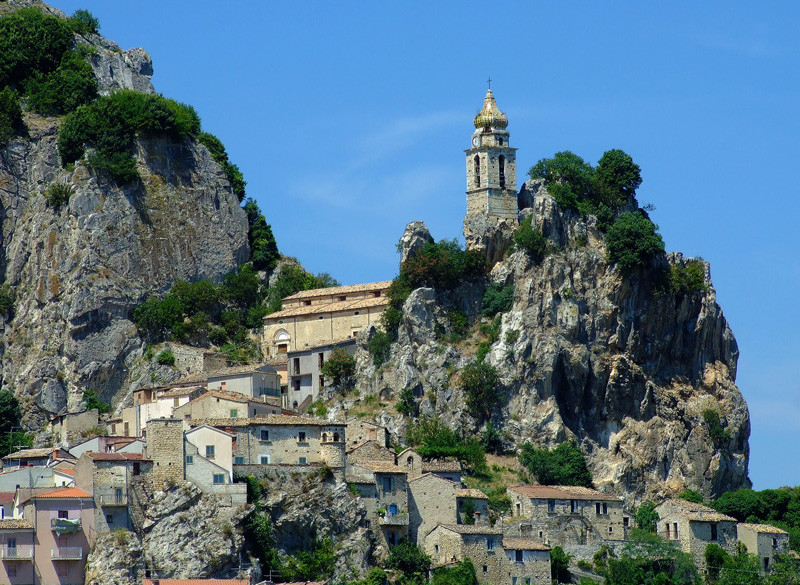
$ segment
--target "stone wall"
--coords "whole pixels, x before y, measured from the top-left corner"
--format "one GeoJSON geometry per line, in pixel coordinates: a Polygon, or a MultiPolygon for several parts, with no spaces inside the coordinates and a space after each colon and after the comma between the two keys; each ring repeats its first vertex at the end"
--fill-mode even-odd
{"type": "Polygon", "coordinates": [[[454,483],[432,474],[428,474],[408,481],[408,500],[410,520],[410,538],[424,548],[425,539],[431,531],[439,524],[455,524],[457,520],[455,491],[459,487],[454,483]]]}
{"type": "Polygon", "coordinates": [[[356,463],[368,461],[384,461],[395,462],[395,456],[394,452],[375,441],[367,441],[346,455],[348,463],[356,463]]]}
{"type": "Polygon", "coordinates": [[[147,442],[145,457],[151,459],[153,463],[151,474],[154,489],[163,489],[164,485],[174,484],[184,480],[184,452],[183,421],[179,419],[156,419],[148,422],[146,426],[147,442]]]}
{"type": "Polygon", "coordinates": [[[348,448],[369,440],[376,441],[386,447],[389,447],[389,433],[385,428],[365,420],[356,418],[347,419],[347,427],[346,431],[348,448]]]}

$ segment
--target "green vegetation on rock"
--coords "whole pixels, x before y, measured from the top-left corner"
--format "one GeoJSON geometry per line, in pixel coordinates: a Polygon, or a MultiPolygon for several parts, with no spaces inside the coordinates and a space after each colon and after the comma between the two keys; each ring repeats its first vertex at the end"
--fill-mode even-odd
{"type": "Polygon", "coordinates": [[[459,460],[467,467],[468,471],[478,475],[487,474],[487,468],[485,450],[479,439],[475,436],[461,437],[454,431],[436,419],[423,419],[417,423],[409,426],[407,430],[407,438],[408,444],[417,450],[423,458],[444,458],[451,457],[459,460]]]}
{"type": "Polygon", "coordinates": [[[638,269],[647,266],[655,256],[664,254],[664,244],[655,224],[647,218],[643,212],[628,212],[620,215],[606,233],[607,257],[609,264],[616,264],[622,273],[626,276],[630,276],[638,269]]]}
{"type": "Polygon", "coordinates": [[[575,440],[559,444],[554,450],[545,448],[539,449],[528,443],[523,444],[519,458],[520,462],[537,478],[539,485],[568,485],[588,487],[592,488],[593,482],[591,473],[588,469],[585,459],[575,440]]]}
{"type": "Polygon", "coordinates": [[[249,197],[243,207],[247,215],[249,228],[248,235],[251,252],[251,260],[256,270],[273,270],[277,264],[280,254],[271,227],[267,222],[256,202],[249,197]]]}
{"type": "MultiPolygon", "coordinates": [[[[221,166],[231,184],[232,189],[234,193],[238,198],[241,203],[245,198],[245,194],[246,182],[238,166],[230,162],[227,152],[222,142],[215,136],[207,132],[200,132],[197,136],[197,140],[207,147],[215,161],[221,166]]],[[[245,206],[249,219],[251,212],[247,210],[247,206],[245,206]]],[[[248,204],[252,203],[252,199],[248,199],[248,204]]],[[[251,222],[251,233],[252,231],[252,220],[251,222]]]]}
{"type": "Polygon", "coordinates": [[[340,347],[333,350],[328,358],[324,363],[320,371],[324,378],[331,380],[334,385],[339,386],[349,381],[355,372],[355,358],[344,349],[340,347]]]}
{"type": "Polygon", "coordinates": [[[497,369],[485,361],[476,360],[466,365],[461,372],[460,379],[461,387],[465,395],[466,404],[469,411],[472,415],[482,421],[490,418],[492,409],[500,403],[500,379],[497,369]]]}
{"type": "Polygon", "coordinates": [[[539,229],[532,226],[532,215],[528,215],[514,232],[514,241],[516,246],[525,251],[532,260],[539,263],[546,256],[551,243],[542,233],[539,229]]]}

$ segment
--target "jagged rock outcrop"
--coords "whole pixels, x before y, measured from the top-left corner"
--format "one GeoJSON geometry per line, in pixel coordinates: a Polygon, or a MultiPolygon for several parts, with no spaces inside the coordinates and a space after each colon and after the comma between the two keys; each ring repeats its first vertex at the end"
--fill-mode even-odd
{"type": "Polygon", "coordinates": [[[401,264],[410,257],[415,255],[423,249],[427,243],[431,243],[434,241],[427,227],[422,221],[415,221],[408,224],[404,233],[400,240],[399,244],[402,251],[401,264]]]}
{"type": "MultiPolygon", "coordinates": [[[[646,272],[627,279],[606,262],[605,243],[591,216],[586,221],[571,212],[562,212],[541,184],[528,184],[532,222],[560,248],[536,264],[521,250],[494,266],[490,279],[515,288],[512,309],[502,315],[499,334],[486,360],[498,369],[502,382],[502,406],[493,413],[493,424],[500,429],[507,448],[513,450],[525,442],[552,446],[574,437],[579,441],[599,487],[628,496],[631,501],[694,489],[708,496],[747,485],[749,419],[746,404],[735,384],[737,344],[717,302],[707,263],[701,260],[707,290],[687,294],[659,293],[646,272]],[[729,438],[714,442],[702,413],[710,408],[718,413],[729,438]]],[[[473,358],[477,342],[450,346],[432,332],[448,332],[446,309],[459,300],[459,308],[474,318],[479,318],[480,296],[477,291],[462,290],[446,295],[422,288],[408,297],[390,363],[375,369],[362,343],[358,353],[359,385],[386,397],[407,387],[415,388],[421,413],[436,414],[451,426],[473,432],[479,426],[466,411],[456,373],[473,358]]],[[[674,265],[687,262],[680,254],[670,254],[666,260],[674,265]]]]}
{"type": "MultiPolygon", "coordinates": [[[[38,427],[49,413],[80,410],[82,390],[93,389],[107,401],[125,394],[129,369],[142,350],[131,317],[133,309],[148,295],[168,289],[176,279],[217,281],[248,258],[247,220],[225,174],[204,146],[189,140],[178,142],[155,138],[137,140],[136,153],[141,181],[124,187],[117,186],[80,163],[70,170],[62,168],[57,147],[58,119],[30,114],[25,120],[29,136],[15,139],[0,152],[0,221],[3,227],[0,272],[16,298],[14,318],[1,324],[2,387],[14,391],[22,403],[26,425],[38,427]],[[73,192],[67,205],[51,208],[41,193],[54,182],[69,184],[73,192]]],[[[88,41],[98,50],[92,59],[103,92],[122,87],[152,92],[149,76],[153,72],[148,54],[139,49],[119,53],[115,45],[93,34],[88,41]]]]}
{"type": "Polygon", "coordinates": [[[156,491],[142,511],[143,521],[135,532],[117,531],[99,538],[87,561],[86,585],[136,585],[147,572],[161,578],[189,579],[202,577],[239,578],[260,577],[260,569],[242,551],[244,544],[243,527],[250,510],[232,506],[221,496],[203,495],[195,485],[189,482],[183,482],[165,491],[156,491]]]}
{"type": "Polygon", "coordinates": [[[485,214],[469,214],[465,216],[463,230],[466,242],[467,248],[482,252],[490,263],[495,263],[500,261],[513,242],[513,233],[517,226],[515,222],[505,219],[490,221],[485,214]]]}

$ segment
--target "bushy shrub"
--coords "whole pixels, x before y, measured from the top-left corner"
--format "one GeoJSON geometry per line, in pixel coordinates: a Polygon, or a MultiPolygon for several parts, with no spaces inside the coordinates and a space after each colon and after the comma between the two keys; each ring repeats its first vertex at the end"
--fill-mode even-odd
{"type": "Polygon", "coordinates": [[[498,313],[506,312],[511,309],[514,293],[514,285],[512,284],[506,286],[496,283],[491,283],[485,290],[482,300],[482,315],[489,317],[493,317],[498,313]]]}
{"type": "Polygon", "coordinates": [[[680,297],[691,295],[697,292],[705,292],[708,288],[705,282],[705,275],[701,263],[696,260],[690,260],[683,264],[674,264],[670,266],[670,288],[673,293],[680,297]]]}
{"type": "Polygon", "coordinates": [[[559,546],[555,546],[551,551],[551,577],[555,583],[569,583],[571,579],[571,575],[569,571],[569,566],[572,556],[568,554],[559,546]]]}
{"type": "Polygon", "coordinates": [[[718,447],[729,441],[731,437],[730,432],[723,427],[720,415],[715,409],[705,409],[702,413],[703,419],[708,428],[708,432],[714,446],[718,447]]]}
{"type": "Polygon", "coordinates": [[[342,348],[335,348],[332,352],[321,368],[321,372],[324,377],[331,380],[337,386],[349,380],[355,372],[355,358],[342,348]]]}
{"type": "Polygon", "coordinates": [[[196,137],[200,130],[200,119],[193,107],[153,94],[145,94],[132,90],[122,90],[108,96],[100,98],[90,104],[82,106],[67,116],[59,133],[59,150],[63,164],[74,162],[84,154],[85,144],[89,143],[96,148],[97,153],[88,160],[88,164],[100,172],[106,173],[119,183],[127,183],[139,178],[132,152],[136,135],[165,135],[175,140],[187,137],[196,137]]]}
{"type": "Polygon", "coordinates": [[[43,195],[47,201],[49,206],[57,209],[58,208],[67,203],[72,193],[72,186],[66,183],[53,183],[44,191],[43,195]]]}
{"type": "Polygon", "coordinates": [[[327,414],[327,406],[324,401],[320,400],[316,400],[310,404],[307,413],[313,416],[317,416],[321,418],[325,418],[327,414]]]}
{"type": "Polygon", "coordinates": [[[15,129],[21,125],[22,121],[22,113],[18,93],[9,87],[4,87],[0,92],[0,147],[4,146],[11,138],[15,134],[15,129]]]}
{"type": "Polygon", "coordinates": [[[514,232],[514,241],[517,247],[525,251],[532,260],[539,262],[546,256],[549,246],[549,241],[542,233],[539,229],[532,226],[532,216],[530,215],[525,218],[521,224],[514,232]]]}
{"type": "Polygon", "coordinates": [[[47,115],[58,115],[73,111],[79,106],[90,102],[98,96],[98,86],[91,66],[75,51],[66,51],[63,56],[60,65],[55,71],[47,73],[34,73],[24,84],[25,92],[28,96],[30,106],[40,113],[47,115]]]}
{"type": "Polygon", "coordinates": [[[222,142],[214,135],[206,132],[201,132],[197,137],[198,141],[207,147],[215,161],[220,165],[228,178],[234,193],[241,202],[245,199],[245,194],[246,182],[238,166],[230,162],[225,148],[222,142]]]}
{"type": "Polygon", "coordinates": [[[275,239],[270,227],[254,199],[248,198],[244,207],[248,219],[249,229],[248,234],[251,251],[251,260],[254,267],[258,270],[270,270],[274,269],[280,257],[275,239]]]}
{"type": "Polygon", "coordinates": [[[416,575],[425,576],[430,567],[431,561],[430,557],[418,546],[407,539],[403,538],[396,546],[390,547],[389,557],[386,562],[386,568],[400,571],[406,576],[416,575]]]}
{"type": "Polygon", "coordinates": [[[469,330],[470,324],[467,315],[462,311],[458,309],[450,309],[447,313],[448,320],[453,334],[454,340],[463,339],[469,330]]]}
{"type": "Polygon", "coordinates": [[[697,491],[689,489],[686,489],[678,495],[678,498],[694,503],[703,504],[704,500],[702,494],[697,491]]]}
{"type": "Polygon", "coordinates": [[[499,403],[499,394],[500,380],[499,375],[495,367],[483,361],[475,360],[465,366],[461,372],[460,383],[465,396],[467,408],[472,415],[481,420],[490,418],[492,409],[499,403]]]}
{"type": "Polygon", "coordinates": [[[407,431],[407,440],[410,445],[415,447],[423,458],[441,458],[452,457],[461,461],[473,474],[484,475],[488,470],[486,462],[485,450],[476,437],[472,436],[462,438],[454,431],[444,425],[437,419],[425,419],[409,427],[407,431]]]}
{"type": "Polygon", "coordinates": [[[624,275],[629,276],[639,268],[646,266],[657,255],[664,254],[664,243],[657,231],[657,226],[642,213],[638,212],[628,212],[620,215],[606,233],[607,259],[610,264],[616,264],[624,275]]]}
{"type": "Polygon", "coordinates": [[[546,448],[538,449],[529,443],[523,445],[519,458],[520,462],[535,476],[541,485],[568,485],[588,487],[592,487],[592,476],[588,468],[584,457],[575,440],[561,444],[553,450],[546,448]]]}
{"type": "Polygon", "coordinates": [[[383,331],[376,331],[370,339],[368,343],[368,349],[373,358],[374,364],[378,367],[382,365],[389,357],[393,340],[392,336],[390,334],[383,331]]]}
{"type": "Polygon", "coordinates": [[[162,365],[173,366],[175,365],[175,355],[171,350],[167,349],[159,353],[156,359],[158,363],[162,365]]]}
{"type": "Polygon", "coordinates": [[[85,390],[83,393],[83,398],[85,402],[87,410],[97,409],[99,414],[103,414],[108,413],[111,409],[111,405],[107,403],[102,402],[97,394],[95,390],[85,390]]]}
{"type": "Polygon", "coordinates": [[[551,195],[563,209],[577,209],[579,202],[589,199],[591,194],[594,170],[590,164],[586,162],[579,156],[569,151],[557,152],[551,159],[540,159],[529,171],[529,177],[544,180],[551,195]]]}
{"type": "Polygon", "coordinates": [[[99,20],[95,17],[87,10],[79,9],[74,12],[72,16],[68,19],[68,23],[72,30],[76,33],[84,36],[88,34],[98,34],[100,29],[99,20]]]}
{"type": "Polygon", "coordinates": [[[465,558],[454,566],[446,566],[438,568],[433,572],[433,577],[430,581],[431,585],[479,585],[474,566],[470,558],[465,558]]]}
{"type": "Polygon", "coordinates": [[[0,288],[0,315],[4,315],[9,317],[9,319],[13,318],[13,314],[15,301],[15,298],[9,286],[3,284],[0,288]]]}
{"type": "Polygon", "coordinates": [[[594,176],[595,191],[599,200],[612,209],[628,202],[628,198],[634,196],[642,181],[640,168],[627,153],[619,149],[613,149],[605,152],[599,161],[594,176]]]}
{"type": "Polygon", "coordinates": [[[650,533],[655,534],[657,530],[657,523],[660,518],[658,513],[655,509],[656,505],[651,502],[644,502],[636,509],[635,516],[635,521],[637,528],[650,533]]]}
{"type": "Polygon", "coordinates": [[[272,313],[282,309],[282,299],[301,291],[340,286],[339,282],[326,273],[321,273],[315,276],[307,272],[300,267],[295,265],[287,264],[282,266],[274,283],[269,289],[267,299],[268,312],[272,313]]]}
{"type": "Polygon", "coordinates": [[[464,251],[456,240],[442,240],[437,243],[428,242],[421,251],[408,259],[402,264],[399,278],[405,280],[410,290],[422,287],[430,287],[441,291],[454,290],[465,278],[484,277],[487,268],[484,256],[475,250],[464,251]]]}
{"type": "Polygon", "coordinates": [[[400,393],[399,399],[396,408],[398,412],[406,416],[413,416],[416,411],[416,403],[414,393],[412,388],[406,386],[400,393]]]}

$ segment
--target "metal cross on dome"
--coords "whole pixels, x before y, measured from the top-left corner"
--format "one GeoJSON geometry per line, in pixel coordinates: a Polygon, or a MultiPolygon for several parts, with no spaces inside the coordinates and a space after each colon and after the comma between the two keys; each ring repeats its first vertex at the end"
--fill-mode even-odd
{"type": "Polygon", "coordinates": [[[490,76],[488,80],[487,79],[488,87],[490,90],[491,88],[491,82],[492,80],[490,76]]]}

